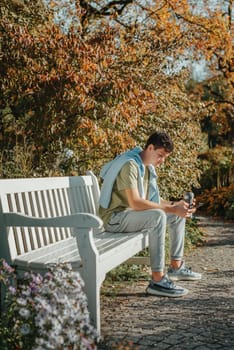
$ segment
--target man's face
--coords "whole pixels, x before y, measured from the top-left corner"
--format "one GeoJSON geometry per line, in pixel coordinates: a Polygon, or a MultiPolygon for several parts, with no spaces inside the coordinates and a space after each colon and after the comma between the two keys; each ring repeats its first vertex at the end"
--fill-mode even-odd
{"type": "Polygon", "coordinates": [[[150,164],[154,165],[156,167],[161,165],[170,154],[169,152],[165,151],[165,149],[163,148],[159,148],[155,150],[153,145],[149,145],[147,149],[147,163],[150,164]]]}

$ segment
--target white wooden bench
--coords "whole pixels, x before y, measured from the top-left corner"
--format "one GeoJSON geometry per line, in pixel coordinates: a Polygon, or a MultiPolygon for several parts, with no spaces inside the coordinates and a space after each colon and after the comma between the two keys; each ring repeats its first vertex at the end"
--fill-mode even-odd
{"type": "Polygon", "coordinates": [[[88,305],[92,322],[100,335],[100,287],[105,278],[106,273],[127,260],[148,246],[148,237],[147,232],[125,233],[116,234],[105,232],[102,226],[102,221],[97,215],[99,195],[99,187],[97,179],[91,171],[85,176],[15,179],[0,179],[0,256],[16,267],[17,273],[21,274],[25,271],[31,271],[43,273],[47,270],[48,265],[61,262],[71,262],[73,269],[80,272],[85,283],[85,290],[88,300],[88,305]]]}

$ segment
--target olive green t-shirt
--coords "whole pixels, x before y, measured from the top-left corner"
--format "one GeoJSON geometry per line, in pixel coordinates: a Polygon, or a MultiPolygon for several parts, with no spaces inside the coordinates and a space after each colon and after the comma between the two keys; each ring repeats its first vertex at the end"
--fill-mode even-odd
{"type": "MultiPolygon", "coordinates": [[[[129,206],[125,192],[126,189],[138,189],[138,167],[135,162],[130,160],[123,166],[118,175],[115,181],[113,186],[111,198],[109,206],[107,209],[100,207],[99,210],[99,214],[104,223],[104,227],[108,223],[113,212],[117,212],[122,211],[130,207],[129,206]]],[[[149,172],[148,168],[146,167],[143,181],[144,185],[144,190],[147,195],[148,190],[149,172]]]]}

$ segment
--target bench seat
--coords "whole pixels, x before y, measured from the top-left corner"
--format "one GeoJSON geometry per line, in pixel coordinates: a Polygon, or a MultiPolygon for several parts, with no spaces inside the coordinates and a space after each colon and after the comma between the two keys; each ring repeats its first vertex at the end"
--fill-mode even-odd
{"type": "MultiPolygon", "coordinates": [[[[19,271],[27,271],[31,270],[35,271],[42,272],[46,269],[48,265],[63,262],[69,262],[77,270],[82,267],[82,260],[79,253],[77,245],[77,241],[75,237],[71,237],[65,240],[57,242],[52,245],[43,247],[33,251],[23,254],[14,260],[14,265],[16,265],[19,271]]],[[[121,255],[124,257],[121,258],[123,262],[127,260],[140,251],[138,250],[148,246],[148,237],[147,232],[129,233],[118,233],[102,232],[104,233],[94,235],[94,242],[99,254],[99,261],[104,262],[108,260],[106,271],[107,272],[119,265],[119,261],[120,257],[116,255],[121,255]],[[109,259],[112,259],[112,263],[110,267],[109,259]],[[126,253],[127,250],[130,253],[126,253]]]]}

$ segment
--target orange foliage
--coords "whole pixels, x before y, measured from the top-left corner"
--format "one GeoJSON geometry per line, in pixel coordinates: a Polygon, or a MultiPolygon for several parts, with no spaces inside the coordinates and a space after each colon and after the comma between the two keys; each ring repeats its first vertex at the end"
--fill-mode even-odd
{"type": "MultiPolygon", "coordinates": [[[[112,13],[112,17],[97,16],[97,11],[92,13],[82,7],[76,1],[76,24],[66,32],[52,22],[51,15],[43,7],[38,23],[32,6],[33,19],[15,16],[7,0],[3,0],[9,11],[3,13],[0,22],[2,38],[0,109],[3,111],[1,144],[3,148],[14,149],[15,145],[26,140],[28,144],[34,145],[34,170],[39,169],[43,160],[48,168],[54,169],[57,165],[58,154],[66,147],[73,149],[78,160],[76,171],[82,173],[90,167],[97,171],[105,160],[110,159],[116,154],[136,144],[144,145],[145,138],[155,129],[164,129],[169,131],[177,146],[175,154],[170,163],[172,170],[166,165],[161,172],[163,189],[167,183],[173,196],[181,193],[184,186],[198,185],[199,174],[196,157],[201,141],[199,123],[200,101],[187,93],[185,84],[189,77],[187,68],[167,74],[168,57],[174,62],[188,51],[198,56],[202,55],[211,60],[215,55],[223,58],[225,66],[230,62],[231,50],[231,40],[226,20],[217,12],[212,18],[192,15],[187,0],[155,1],[151,7],[141,9],[146,19],[121,26],[125,18],[112,13]],[[169,173],[175,180],[172,185],[167,178],[169,173]],[[17,136],[13,131],[16,127],[18,131],[17,136]]],[[[54,12],[61,3],[55,0],[51,2],[54,12]]],[[[132,5],[137,5],[133,0],[132,5]]]]}

